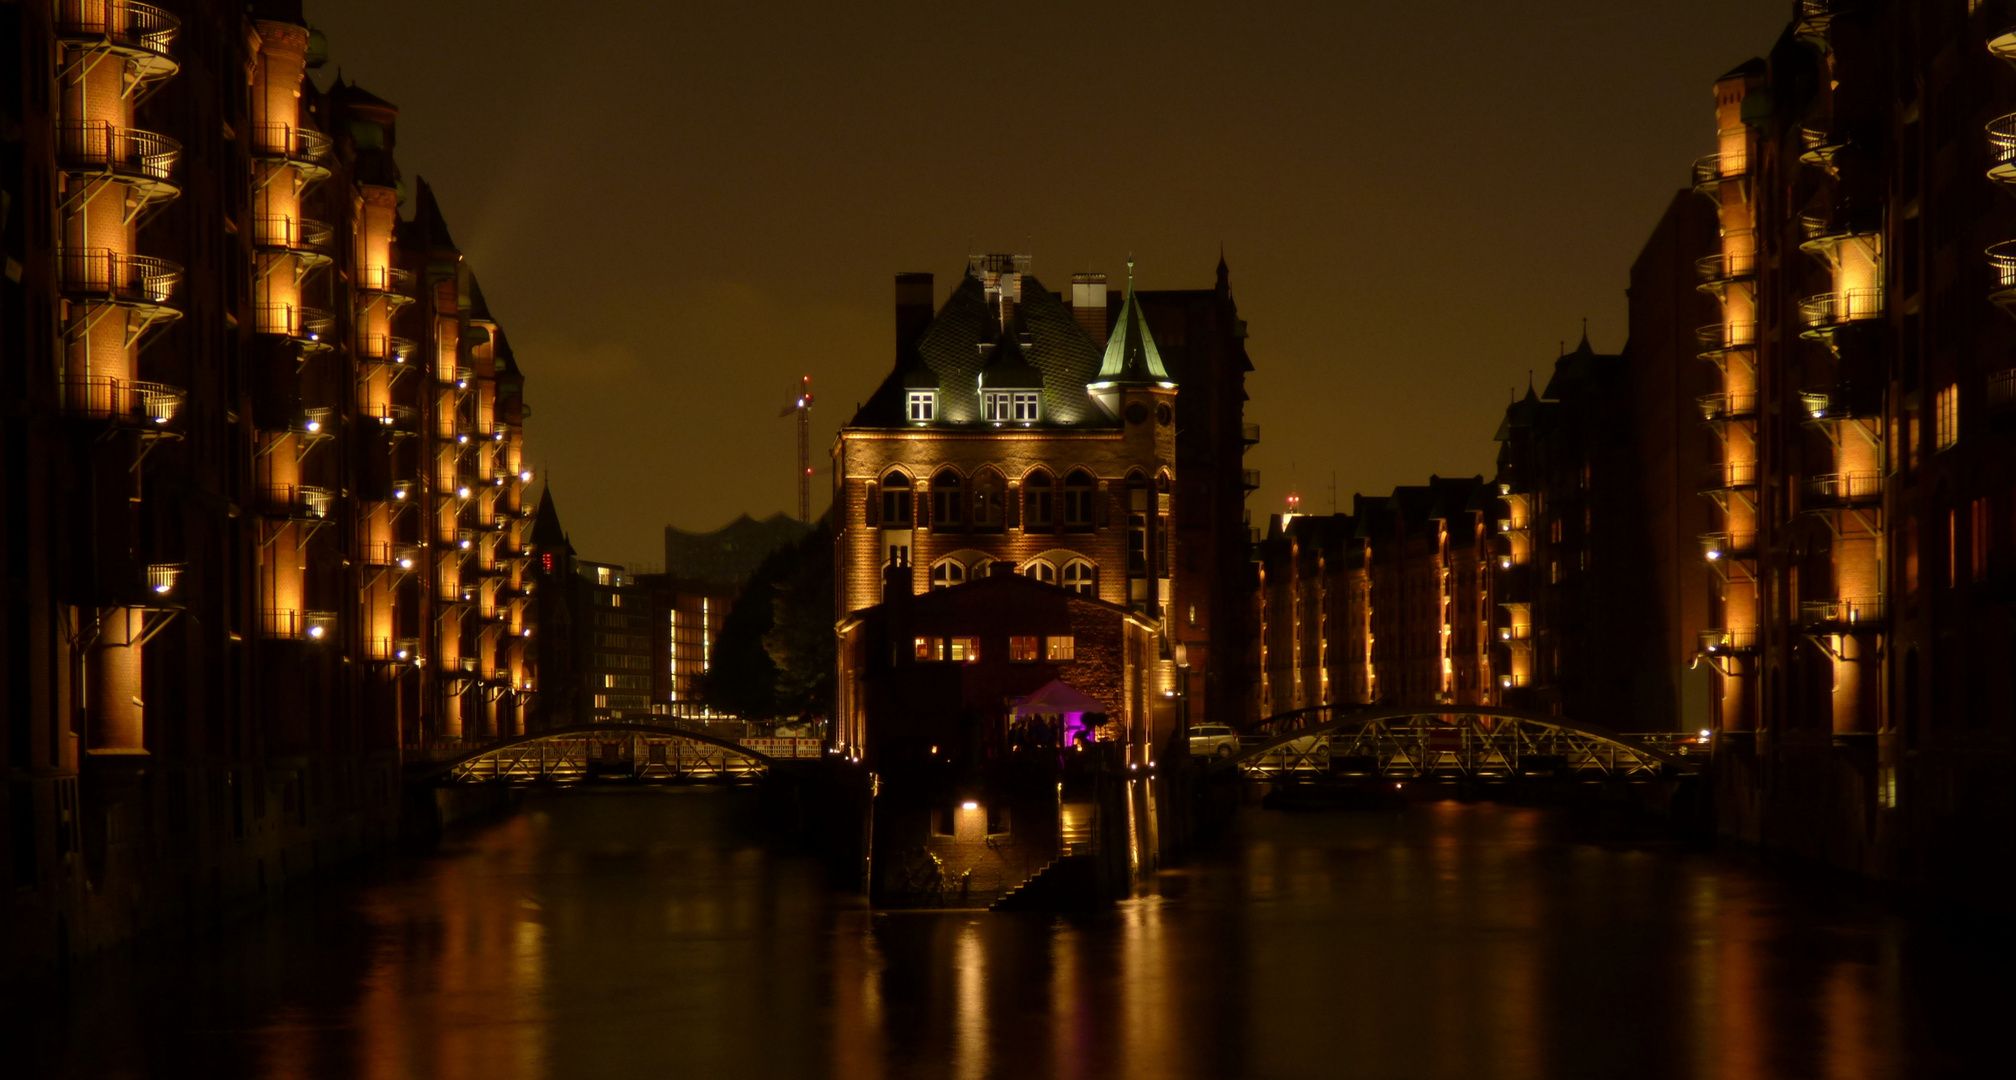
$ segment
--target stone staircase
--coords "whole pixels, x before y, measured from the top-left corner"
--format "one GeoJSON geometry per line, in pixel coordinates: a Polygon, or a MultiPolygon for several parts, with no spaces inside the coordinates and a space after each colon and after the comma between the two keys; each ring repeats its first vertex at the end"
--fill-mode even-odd
{"type": "Polygon", "coordinates": [[[1085,910],[1099,906],[1102,901],[1097,858],[1088,853],[1066,855],[1045,865],[1042,869],[990,905],[992,911],[1056,911],[1085,910]]]}

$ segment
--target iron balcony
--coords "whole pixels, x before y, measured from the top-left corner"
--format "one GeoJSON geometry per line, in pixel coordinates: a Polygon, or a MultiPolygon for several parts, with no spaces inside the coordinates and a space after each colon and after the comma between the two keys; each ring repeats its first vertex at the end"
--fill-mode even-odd
{"type": "Polygon", "coordinates": [[[181,388],[159,383],[102,376],[65,376],[62,380],[62,414],[72,419],[103,420],[144,431],[163,430],[177,417],[187,395],[181,388]]]}
{"type": "Polygon", "coordinates": [[[1849,472],[1816,475],[1808,478],[1804,488],[1805,500],[1809,509],[1828,510],[1851,506],[1866,506],[1880,503],[1883,493],[1883,476],[1876,472],[1849,472]]]}
{"type": "Polygon", "coordinates": [[[135,66],[142,83],[169,77],[179,68],[170,51],[181,24],[178,18],[155,6],[133,0],[58,0],[54,19],[56,36],[70,47],[113,52],[135,66]]]}
{"type": "Polygon", "coordinates": [[[1701,630],[1698,640],[1700,652],[1708,656],[1741,655],[1754,653],[1757,648],[1757,633],[1755,629],[1723,629],[1701,630]]]}
{"type": "Polygon", "coordinates": [[[1880,630],[1884,624],[1886,612],[1884,600],[1878,596],[1802,602],[1800,606],[1802,624],[1809,631],[1823,633],[1847,633],[1880,630]]]}

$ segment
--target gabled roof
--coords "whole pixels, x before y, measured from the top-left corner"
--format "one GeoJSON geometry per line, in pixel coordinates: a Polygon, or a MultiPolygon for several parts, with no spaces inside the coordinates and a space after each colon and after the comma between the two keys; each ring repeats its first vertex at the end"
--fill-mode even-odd
{"type": "Polygon", "coordinates": [[[1127,288],[1120,316],[1109,336],[1097,378],[1100,383],[1124,383],[1169,382],[1169,376],[1134,293],[1131,260],[1127,288]]]}
{"type": "Polygon", "coordinates": [[[1043,383],[1042,373],[1028,363],[1020,343],[1020,331],[1011,330],[1002,334],[995,345],[991,359],[981,373],[980,382],[984,388],[1040,389],[1043,383]]]}
{"type": "MultiPolygon", "coordinates": [[[[1041,376],[1044,425],[1111,426],[1118,423],[1087,394],[1086,385],[1096,377],[1100,353],[1063,300],[1027,273],[1021,277],[1021,298],[1015,305],[1014,323],[1026,339],[1016,342],[1024,361],[1041,376]]],[[[984,416],[978,393],[981,373],[988,360],[980,347],[1003,336],[981,279],[968,272],[917,339],[918,364],[938,380],[937,418],[941,424],[980,423],[984,416]]],[[[902,364],[892,371],[850,421],[848,427],[900,427],[907,422],[905,390],[932,385],[915,365],[902,364]]]]}

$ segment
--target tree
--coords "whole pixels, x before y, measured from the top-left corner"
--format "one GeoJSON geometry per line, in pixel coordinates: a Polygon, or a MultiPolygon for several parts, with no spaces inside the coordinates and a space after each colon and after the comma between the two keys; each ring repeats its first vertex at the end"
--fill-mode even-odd
{"type": "Polygon", "coordinates": [[[775,704],[780,713],[802,716],[830,717],[835,699],[836,655],[834,588],[834,539],[828,514],[794,549],[790,570],[776,582],[771,602],[772,626],[762,643],[776,671],[775,704]]]}
{"type": "Polygon", "coordinates": [[[833,536],[828,518],[823,520],[799,542],[769,553],[744,585],[713,644],[711,667],[700,683],[703,700],[715,711],[748,719],[767,719],[782,715],[830,715],[834,694],[833,536]]]}

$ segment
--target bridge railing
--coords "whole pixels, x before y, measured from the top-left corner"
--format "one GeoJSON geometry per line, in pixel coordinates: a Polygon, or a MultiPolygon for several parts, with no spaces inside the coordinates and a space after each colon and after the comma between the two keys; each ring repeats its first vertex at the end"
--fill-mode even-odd
{"type": "Polygon", "coordinates": [[[1540,774],[1641,779],[1695,770],[1708,751],[1707,733],[1646,733],[1626,735],[1564,720],[1495,709],[1408,712],[1400,709],[1368,710],[1322,707],[1268,719],[1270,733],[1226,762],[1256,780],[1333,773],[1403,778],[1485,778],[1540,774]]]}

